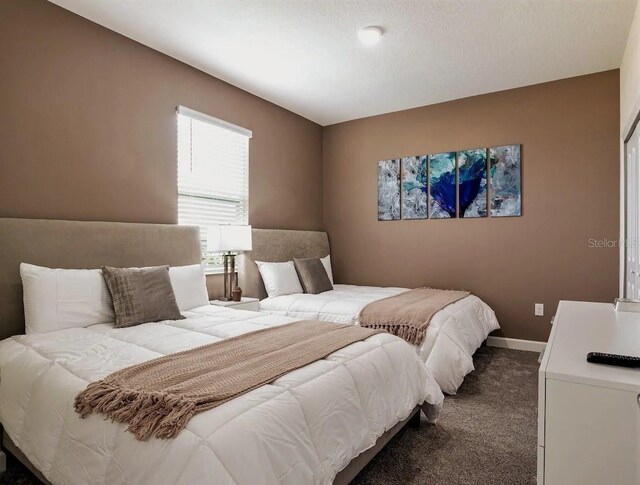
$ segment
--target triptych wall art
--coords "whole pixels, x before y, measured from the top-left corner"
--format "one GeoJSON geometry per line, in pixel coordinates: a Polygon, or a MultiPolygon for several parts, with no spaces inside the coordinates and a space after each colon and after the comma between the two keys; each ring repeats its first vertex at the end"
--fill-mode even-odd
{"type": "Polygon", "coordinates": [[[462,218],[497,217],[521,216],[521,145],[507,145],[497,147],[466,150],[378,161],[378,221],[422,219],[462,218]]]}

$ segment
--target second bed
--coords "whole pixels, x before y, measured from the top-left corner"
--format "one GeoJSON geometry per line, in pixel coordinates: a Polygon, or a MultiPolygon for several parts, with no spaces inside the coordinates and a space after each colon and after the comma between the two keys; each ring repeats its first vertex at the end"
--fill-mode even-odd
{"type": "MultiPolygon", "coordinates": [[[[253,250],[242,258],[240,274],[243,287],[247,296],[260,298],[260,312],[300,319],[313,319],[341,323],[357,324],[360,312],[367,304],[405,292],[409,288],[361,286],[334,284],[332,290],[318,294],[298,293],[268,298],[255,261],[271,261],[276,262],[289,261],[294,258],[325,257],[331,252],[326,232],[253,229],[253,250]]],[[[443,392],[454,395],[467,374],[474,369],[472,356],[491,332],[498,329],[499,325],[494,312],[488,305],[475,295],[470,295],[437,311],[431,320],[422,343],[415,349],[431,371],[443,392]]]]}

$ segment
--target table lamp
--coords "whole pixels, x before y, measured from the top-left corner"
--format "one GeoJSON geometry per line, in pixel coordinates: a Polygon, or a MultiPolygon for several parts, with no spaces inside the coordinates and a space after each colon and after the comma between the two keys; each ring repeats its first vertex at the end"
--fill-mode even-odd
{"type": "Polygon", "coordinates": [[[216,225],[208,228],[207,237],[207,250],[213,252],[222,252],[224,261],[224,297],[220,300],[227,301],[231,301],[233,289],[237,284],[235,276],[235,260],[236,252],[245,251],[251,251],[252,247],[252,234],[250,225],[216,225]]]}

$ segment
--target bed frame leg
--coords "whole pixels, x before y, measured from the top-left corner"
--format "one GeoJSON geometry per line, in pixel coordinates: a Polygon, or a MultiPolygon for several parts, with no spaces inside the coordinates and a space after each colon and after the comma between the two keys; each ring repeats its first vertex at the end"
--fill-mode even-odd
{"type": "Polygon", "coordinates": [[[408,424],[410,428],[414,429],[418,429],[420,428],[421,416],[421,412],[419,409],[410,420],[408,424]]]}
{"type": "Polygon", "coordinates": [[[6,455],[2,450],[3,440],[2,438],[4,433],[3,432],[3,428],[1,424],[0,426],[0,475],[2,475],[6,470],[6,455]]]}

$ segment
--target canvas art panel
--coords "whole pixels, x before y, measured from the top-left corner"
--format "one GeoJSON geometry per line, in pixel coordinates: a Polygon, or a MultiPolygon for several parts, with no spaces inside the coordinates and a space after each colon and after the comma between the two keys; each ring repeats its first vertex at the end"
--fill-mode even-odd
{"type": "Polygon", "coordinates": [[[400,159],[378,161],[378,221],[400,220],[400,159]]]}
{"type": "Polygon", "coordinates": [[[429,175],[429,215],[432,219],[451,218],[456,218],[456,156],[455,152],[447,152],[429,155],[428,163],[429,167],[428,171],[429,175]]]}
{"type": "Polygon", "coordinates": [[[493,147],[489,149],[490,171],[490,211],[492,217],[512,217],[521,215],[521,149],[520,145],[507,145],[505,146],[493,147]]]}
{"type": "Polygon", "coordinates": [[[479,149],[465,150],[458,152],[458,187],[459,213],[460,217],[467,218],[487,217],[487,150],[483,148],[479,149]]]}
{"type": "Polygon", "coordinates": [[[402,214],[401,212],[402,219],[427,219],[427,155],[422,156],[406,157],[402,159],[402,181],[401,188],[402,214]]]}

